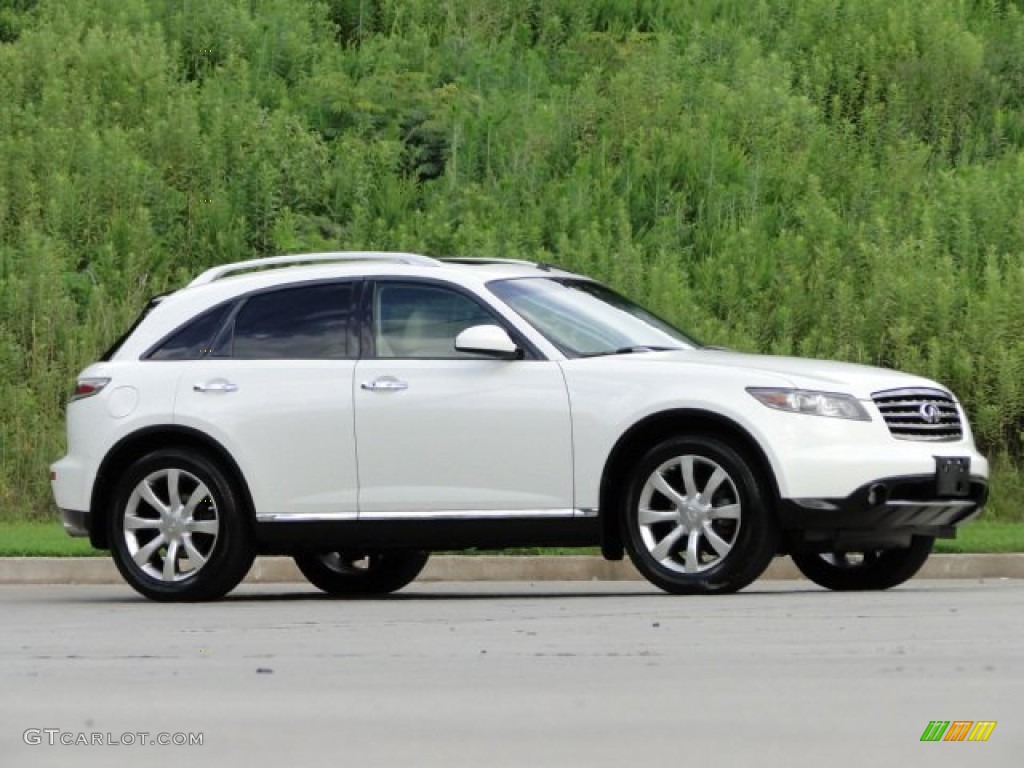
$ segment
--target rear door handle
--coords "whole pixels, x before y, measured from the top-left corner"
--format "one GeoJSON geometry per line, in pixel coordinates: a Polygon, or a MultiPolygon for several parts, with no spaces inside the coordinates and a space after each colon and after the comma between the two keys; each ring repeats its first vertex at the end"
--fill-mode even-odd
{"type": "Polygon", "coordinates": [[[369,391],[400,391],[408,389],[408,383],[392,376],[382,376],[370,382],[362,382],[361,389],[369,391]]]}
{"type": "Polygon", "coordinates": [[[223,379],[217,379],[209,381],[195,384],[193,390],[200,393],[230,393],[238,391],[238,385],[223,379]]]}

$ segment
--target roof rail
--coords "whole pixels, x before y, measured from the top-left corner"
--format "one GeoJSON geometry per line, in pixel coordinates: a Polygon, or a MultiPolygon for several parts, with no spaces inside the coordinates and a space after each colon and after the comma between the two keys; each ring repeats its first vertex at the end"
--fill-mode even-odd
{"type": "Polygon", "coordinates": [[[327,262],[374,261],[383,261],[420,266],[438,266],[441,262],[430,257],[410,253],[390,252],[332,252],[276,256],[250,260],[222,265],[206,270],[193,280],[189,285],[194,286],[210,283],[234,273],[281,266],[327,262]]]}
{"type": "Polygon", "coordinates": [[[499,264],[530,266],[534,267],[538,266],[537,262],[522,259],[504,258],[480,257],[463,257],[455,256],[453,257],[442,257],[437,260],[446,263],[456,264],[475,265],[499,264]]]}

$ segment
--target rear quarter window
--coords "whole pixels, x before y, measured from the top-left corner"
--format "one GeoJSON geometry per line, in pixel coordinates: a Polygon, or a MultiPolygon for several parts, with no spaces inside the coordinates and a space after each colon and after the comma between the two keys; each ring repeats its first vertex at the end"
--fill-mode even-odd
{"type": "Polygon", "coordinates": [[[154,308],[165,298],[167,294],[161,294],[151,298],[147,303],[131,326],[100,356],[99,361],[104,362],[111,360],[124,344],[127,340],[135,331],[154,308]]]}

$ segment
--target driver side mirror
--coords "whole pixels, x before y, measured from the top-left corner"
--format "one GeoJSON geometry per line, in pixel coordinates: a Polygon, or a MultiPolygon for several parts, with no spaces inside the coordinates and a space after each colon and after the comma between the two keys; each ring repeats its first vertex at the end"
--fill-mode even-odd
{"type": "Polygon", "coordinates": [[[470,327],[459,333],[455,340],[455,347],[457,351],[481,355],[493,358],[510,360],[522,358],[522,351],[515,343],[504,329],[496,325],[479,325],[470,327]]]}

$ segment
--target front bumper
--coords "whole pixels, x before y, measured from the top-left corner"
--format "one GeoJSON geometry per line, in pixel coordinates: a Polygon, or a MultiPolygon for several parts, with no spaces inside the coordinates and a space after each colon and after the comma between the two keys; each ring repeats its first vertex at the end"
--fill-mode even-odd
{"type": "Polygon", "coordinates": [[[985,477],[973,476],[960,494],[944,496],[936,493],[936,478],[934,474],[883,478],[864,485],[845,498],[784,499],[779,510],[787,551],[824,552],[907,547],[913,536],[954,537],[956,526],[976,516],[987,501],[988,485],[985,477]]]}

